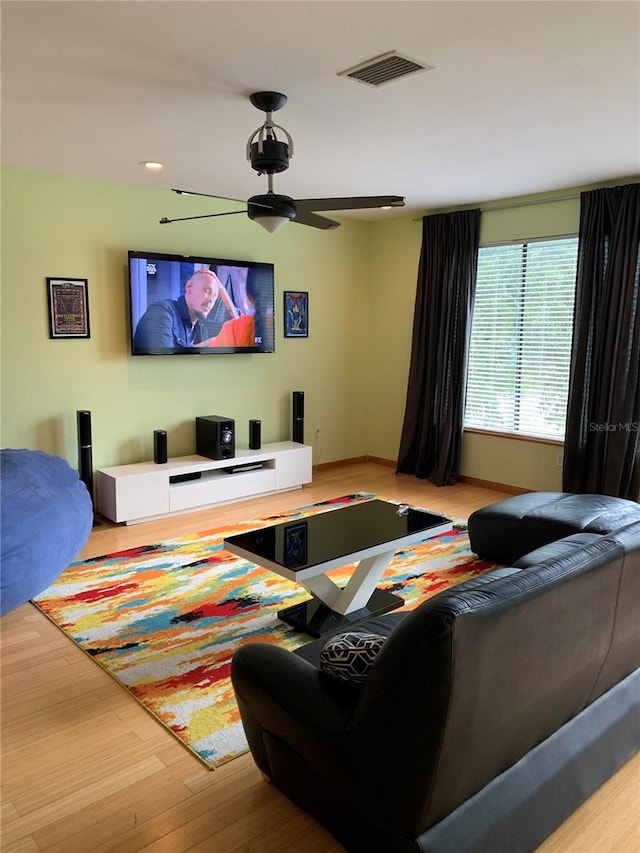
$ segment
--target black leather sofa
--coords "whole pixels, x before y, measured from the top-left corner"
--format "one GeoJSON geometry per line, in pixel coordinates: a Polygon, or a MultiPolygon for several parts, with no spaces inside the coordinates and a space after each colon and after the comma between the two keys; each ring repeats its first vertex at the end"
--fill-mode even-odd
{"type": "Polygon", "coordinates": [[[387,636],[360,688],[338,681],[320,668],[320,653],[327,639],[312,642],[292,653],[271,645],[251,644],[237,652],[232,663],[232,679],[251,752],[259,768],[284,794],[328,828],[348,851],[355,853],[464,853],[518,853],[533,850],[640,747],[640,506],[591,495],[564,505],[563,525],[557,524],[562,495],[516,497],[473,514],[469,520],[470,541],[491,543],[492,558],[509,552],[509,564],[430,599],[412,612],[387,614],[357,626],[357,630],[387,636]],[[592,531],[595,517],[604,518],[606,503],[613,512],[592,531]]]}

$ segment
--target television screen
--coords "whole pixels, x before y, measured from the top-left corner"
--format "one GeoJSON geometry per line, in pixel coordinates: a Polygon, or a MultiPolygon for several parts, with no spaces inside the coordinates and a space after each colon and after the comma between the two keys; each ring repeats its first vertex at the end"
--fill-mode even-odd
{"type": "Polygon", "coordinates": [[[268,263],[129,251],[129,277],[132,355],[158,355],[274,352],[274,266],[268,263]]]}

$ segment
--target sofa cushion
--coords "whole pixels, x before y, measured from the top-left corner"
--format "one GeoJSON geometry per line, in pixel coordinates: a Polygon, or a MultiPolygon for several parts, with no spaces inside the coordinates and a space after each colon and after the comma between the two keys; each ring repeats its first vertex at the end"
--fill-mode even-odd
{"type": "MultiPolygon", "coordinates": [[[[356,633],[374,635],[387,638],[392,632],[411,612],[403,608],[394,611],[370,617],[358,623],[353,629],[356,633]]],[[[455,586],[457,590],[471,590],[480,589],[502,578],[518,573],[521,569],[510,567],[499,567],[487,573],[467,580],[455,586]]],[[[344,628],[328,636],[306,643],[295,650],[294,654],[310,663],[318,669],[321,668],[321,654],[328,640],[344,632],[344,628]]]]}
{"type": "Polygon", "coordinates": [[[562,539],[544,545],[526,554],[514,563],[517,568],[524,569],[537,566],[548,561],[559,559],[580,549],[587,545],[604,540],[601,534],[582,532],[568,536],[562,539]]]}
{"type": "Polygon", "coordinates": [[[356,631],[338,634],[330,638],[323,647],[320,653],[320,670],[334,678],[353,686],[359,687],[363,684],[375,659],[386,639],[383,635],[355,632],[356,631]]]}

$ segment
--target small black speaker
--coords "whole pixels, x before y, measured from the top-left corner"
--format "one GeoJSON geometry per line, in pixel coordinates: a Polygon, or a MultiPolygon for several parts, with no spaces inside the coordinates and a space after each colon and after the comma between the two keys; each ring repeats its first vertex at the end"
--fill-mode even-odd
{"type": "Polygon", "coordinates": [[[261,420],[249,420],[249,449],[261,449],[261,420]]]}
{"type": "Polygon", "coordinates": [[[167,462],[168,455],[167,450],[167,432],[164,430],[154,430],[154,462],[157,464],[163,464],[167,462]]]}
{"type": "Polygon", "coordinates": [[[196,451],[198,455],[217,460],[232,458],[235,454],[235,423],[233,419],[213,415],[215,416],[196,417],[196,451]]]}
{"type": "Polygon", "coordinates": [[[92,501],[94,497],[93,478],[92,441],[91,412],[86,410],[77,410],[77,419],[78,455],[78,470],[80,479],[84,482],[92,501]]]}
{"type": "Polygon", "coordinates": [[[300,391],[294,391],[292,397],[292,408],[293,412],[292,419],[292,441],[299,443],[304,443],[304,392],[300,391]]]}

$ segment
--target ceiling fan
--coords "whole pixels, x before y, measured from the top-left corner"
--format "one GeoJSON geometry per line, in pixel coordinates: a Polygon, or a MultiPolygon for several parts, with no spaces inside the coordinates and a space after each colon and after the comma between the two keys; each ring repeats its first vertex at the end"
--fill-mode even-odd
{"type": "MultiPolygon", "coordinates": [[[[252,196],[246,202],[247,207],[243,210],[174,219],[162,218],[160,224],[244,213],[272,233],[289,221],[326,230],[339,227],[339,222],[320,215],[317,211],[327,211],[398,207],[405,206],[404,196],[373,196],[340,198],[294,199],[288,196],[275,193],[273,189],[273,175],[285,171],[293,154],[293,141],[287,130],[273,122],[272,114],[286,104],[288,98],[282,93],[265,91],[251,94],[249,99],[253,106],[266,113],[266,120],[249,138],[246,148],[246,156],[252,167],[260,175],[266,174],[268,179],[268,193],[252,196]],[[276,129],[282,132],[284,139],[278,139],[276,129]]],[[[242,202],[243,200],[205,193],[174,189],[175,193],[182,195],[194,195],[242,202]]]]}

